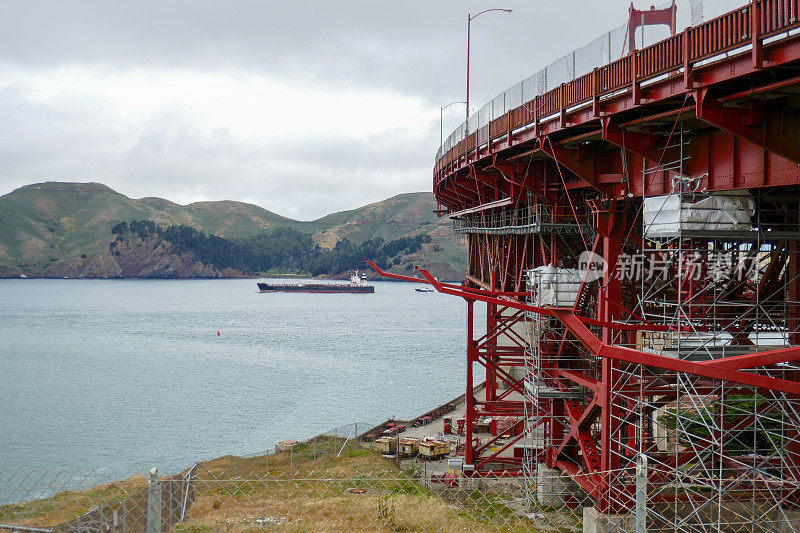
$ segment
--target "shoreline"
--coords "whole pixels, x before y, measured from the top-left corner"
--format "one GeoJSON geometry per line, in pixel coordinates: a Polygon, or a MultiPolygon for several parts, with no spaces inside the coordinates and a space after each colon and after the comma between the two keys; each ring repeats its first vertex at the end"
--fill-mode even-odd
{"type": "MultiPolygon", "coordinates": [[[[260,275],[232,277],[187,277],[183,278],[173,277],[110,277],[106,278],[98,277],[70,277],[36,276],[0,276],[0,280],[72,280],[95,281],[122,281],[126,280],[147,281],[175,281],[198,280],[245,280],[278,279],[331,280],[339,281],[343,281],[348,278],[343,275],[331,276],[327,275],[321,276],[306,276],[290,274],[276,275],[260,275]]],[[[368,277],[367,280],[371,282],[382,281],[388,281],[400,283],[416,283],[410,281],[394,279],[389,280],[379,276],[372,278],[368,277]]],[[[462,279],[460,280],[439,280],[444,283],[461,283],[466,280],[462,279]]]]}
{"type": "MultiPolygon", "coordinates": [[[[392,431],[390,428],[402,427],[403,429],[389,436],[398,436],[412,429],[430,425],[432,430],[434,427],[438,428],[439,424],[446,415],[452,413],[458,414],[464,410],[465,404],[465,393],[451,400],[409,420],[403,420],[391,418],[359,434],[358,438],[365,442],[372,442],[377,438],[384,435],[387,430],[392,431]]],[[[485,382],[482,382],[473,389],[473,394],[477,394],[481,391],[485,389],[485,382]]]]}

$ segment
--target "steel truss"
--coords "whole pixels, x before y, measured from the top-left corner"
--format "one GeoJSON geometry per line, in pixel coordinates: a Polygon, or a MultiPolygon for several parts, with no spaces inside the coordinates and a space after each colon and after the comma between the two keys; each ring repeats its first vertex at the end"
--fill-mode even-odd
{"type": "Polygon", "coordinates": [[[524,353],[526,344],[522,329],[524,322],[524,311],[510,308],[492,303],[487,304],[487,316],[486,333],[478,339],[473,338],[473,301],[468,301],[467,391],[473,391],[475,387],[474,372],[476,365],[485,370],[485,397],[480,401],[471,394],[467,395],[465,421],[466,444],[464,455],[466,464],[471,466],[476,474],[521,475],[521,458],[514,454],[514,447],[524,438],[525,408],[523,401],[524,391],[524,353]],[[513,421],[497,434],[485,434],[476,439],[476,429],[480,421],[498,418],[509,419],[513,421]]]}
{"type": "MultiPolygon", "coordinates": [[[[637,204],[614,200],[586,200],[592,211],[591,221],[596,233],[589,249],[602,255],[609,267],[596,283],[584,278],[572,308],[538,306],[530,284],[526,293],[464,287],[439,283],[423,270],[426,280],[441,292],[463,297],[468,303],[468,390],[473,390],[473,365],[482,365],[487,371],[487,399],[483,403],[468,395],[468,421],[478,420],[480,416],[512,413],[522,417],[526,427],[524,438],[525,459],[516,472],[502,454],[494,442],[467,448],[465,455],[477,474],[522,473],[532,476],[542,466],[567,474],[581,490],[571,500],[576,503],[588,495],[602,514],[626,513],[636,505],[636,467],[646,456],[646,518],[655,528],[701,531],[750,520],[756,510],[775,522],[788,521],[797,500],[799,406],[800,386],[795,362],[800,356],[796,345],[800,307],[797,295],[797,244],[786,237],[796,233],[798,208],[791,207],[791,198],[800,198],[797,190],[769,191],[758,195],[752,236],[702,239],[699,234],[649,241],[628,239],[637,204]],[[612,275],[622,252],[643,253],[648,269],[639,280],[626,281],[612,275]],[[717,254],[717,265],[728,266],[710,283],[694,283],[687,265],[699,256],[708,271],[711,254],[717,254]],[[487,334],[476,340],[471,333],[474,302],[487,303],[487,334]],[[656,255],[673,270],[666,278],[650,275],[656,255]],[[734,278],[738,265],[749,257],[755,265],[744,278],[734,278]],[[777,216],[769,210],[781,205],[785,211],[777,216]],[[499,393],[498,381],[509,388],[499,393]]],[[[562,241],[557,253],[574,258],[579,242],[570,252],[562,241]]],[[[472,277],[513,280],[472,270],[472,277]]],[[[551,258],[544,255],[532,257],[539,263],[551,258]]]]}
{"type": "MultiPolygon", "coordinates": [[[[530,384],[526,382],[530,331],[528,315],[525,311],[487,302],[486,336],[474,340],[469,332],[468,350],[467,391],[475,386],[472,367],[477,364],[485,369],[486,396],[484,401],[473,400],[467,407],[466,427],[469,432],[484,418],[513,416],[515,420],[506,439],[498,435],[479,442],[468,432],[466,440],[465,463],[473,466],[476,475],[519,475],[524,473],[524,459],[536,446],[528,426],[528,411],[533,403],[526,401],[530,384]]],[[[554,195],[549,203],[532,203],[512,210],[502,209],[472,214],[461,226],[467,234],[471,260],[470,281],[501,298],[524,298],[527,289],[526,264],[549,264],[558,256],[565,256],[569,250],[579,250],[580,234],[588,231],[587,226],[581,227],[578,221],[585,221],[585,215],[576,220],[568,211],[564,195],[554,195]]],[[[468,313],[468,331],[473,332],[471,301],[468,313]]]]}
{"type": "MultiPolygon", "coordinates": [[[[760,192],[756,197],[756,214],[750,236],[716,234],[705,238],[694,229],[690,238],[628,239],[634,224],[641,224],[636,202],[583,199],[591,207],[592,243],[563,235],[528,235],[540,253],[516,265],[549,264],[554,257],[575,258],[581,249],[601,254],[609,267],[596,282],[584,277],[572,308],[539,306],[526,273],[526,292],[510,291],[521,283],[516,272],[470,271],[473,281],[491,280],[480,289],[439,283],[422,271],[438,291],[466,298],[468,307],[467,390],[474,388],[474,366],[485,368],[487,397],[481,401],[468,394],[466,463],[473,466],[475,475],[531,475],[544,466],[566,474],[580,488],[571,498],[576,504],[588,496],[601,513],[613,515],[630,511],[636,505],[636,469],[643,456],[647,459],[646,520],[660,527],[702,531],[725,524],[752,521],[755,510],[780,521],[798,502],[800,385],[795,361],[800,359],[800,300],[797,296],[797,245],[799,205],[791,207],[800,191],[760,192]],[[501,435],[477,443],[473,427],[486,416],[514,416],[526,431],[501,442],[501,435]],[[644,255],[642,277],[629,281],[613,275],[623,253],[644,255]],[[474,302],[487,304],[487,334],[473,337],[474,302]],[[712,265],[723,269],[701,284],[689,266],[693,262],[700,264],[699,275],[708,275],[712,265]],[[507,452],[520,443],[526,448],[522,458],[507,452]],[[656,259],[667,267],[656,272],[656,259]],[[771,212],[780,205],[783,213],[771,212]]],[[[495,235],[472,235],[471,246],[500,255],[509,242],[491,242],[495,235]]],[[[472,266],[498,264],[473,261],[472,266]]]]}

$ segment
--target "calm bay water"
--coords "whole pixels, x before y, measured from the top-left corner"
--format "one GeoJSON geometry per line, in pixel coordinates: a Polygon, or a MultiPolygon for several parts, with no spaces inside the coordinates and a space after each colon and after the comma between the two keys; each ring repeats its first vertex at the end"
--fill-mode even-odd
{"type": "Polygon", "coordinates": [[[416,292],[411,284],[378,281],[374,295],[322,294],[259,294],[253,280],[0,280],[0,467],[87,469],[115,477],[156,467],[173,472],[198,460],[230,453],[245,455],[271,450],[276,442],[289,438],[301,440],[342,424],[415,416],[464,392],[465,305],[459,298],[416,292]]]}

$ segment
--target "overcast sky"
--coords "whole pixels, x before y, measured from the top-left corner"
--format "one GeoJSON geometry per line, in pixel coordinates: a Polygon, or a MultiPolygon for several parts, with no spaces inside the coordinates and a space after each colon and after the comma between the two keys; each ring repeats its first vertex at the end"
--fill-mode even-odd
{"type": "MultiPolygon", "coordinates": [[[[49,180],[100,181],[130,197],[161,196],[180,203],[227,199],[251,202],[284,215],[306,220],[406,192],[430,190],[433,159],[439,144],[439,105],[464,98],[467,13],[493,7],[514,8],[514,13],[488,13],[473,21],[471,102],[473,109],[570,50],[625,22],[629,0],[384,1],[155,0],[35,1],[4,0],[0,28],[0,195],[29,183],[49,180]]],[[[463,120],[463,106],[452,106],[445,114],[445,135],[463,120]]]]}

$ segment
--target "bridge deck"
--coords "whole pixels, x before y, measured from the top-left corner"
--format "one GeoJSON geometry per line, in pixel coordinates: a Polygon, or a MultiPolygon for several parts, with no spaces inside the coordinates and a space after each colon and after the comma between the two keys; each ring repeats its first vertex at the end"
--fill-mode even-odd
{"type": "MultiPolygon", "coordinates": [[[[440,203],[449,211],[481,203],[479,191],[471,198],[469,187],[459,189],[456,182],[462,178],[474,179],[475,169],[502,172],[501,181],[515,178],[495,163],[517,164],[522,160],[541,158],[555,160],[580,181],[576,183],[565,180],[565,188],[590,186],[604,191],[623,190],[636,196],[645,195],[641,174],[625,187],[619,187],[623,177],[615,165],[596,161],[596,154],[621,146],[653,165],[660,163],[666,148],[658,143],[679,118],[695,133],[706,128],[728,133],[745,141],[742,146],[731,147],[722,138],[707,139],[703,156],[715,162],[742,158],[741,168],[712,170],[702,185],[709,190],[718,190],[800,183],[800,138],[794,114],[788,123],[784,120],[788,107],[793,113],[796,101],[785,102],[800,93],[798,65],[800,58],[800,0],[759,0],[598,68],[516,107],[464,138],[439,158],[434,169],[434,190],[440,203]],[[592,165],[579,163],[588,149],[592,165]],[[582,152],[575,158],[563,153],[564,149],[582,152]],[[758,122],[767,124],[765,133],[758,133],[758,122]]],[[[665,180],[655,193],[669,191],[665,180]]],[[[709,170],[696,165],[695,171],[699,175],[709,170]]]]}

